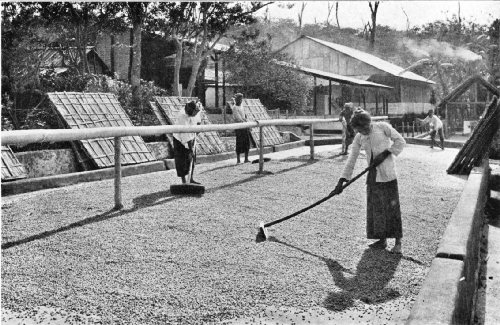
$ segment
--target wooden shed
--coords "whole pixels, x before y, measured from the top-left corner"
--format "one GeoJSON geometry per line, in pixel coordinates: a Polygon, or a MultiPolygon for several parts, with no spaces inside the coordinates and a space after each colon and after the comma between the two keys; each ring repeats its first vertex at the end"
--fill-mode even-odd
{"type": "Polygon", "coordinates": [[[346,102],[350,101],[370,111],[375,115],[382,113],[386,115],[399,116],[408,113],[422,113],[433,107],[429,102],[434,82],[373,55],[345,46],[306,36],[302,36],[277,51],[286,53],[294,59],[296,64],[303,67],[369,82],[379,85],[391,87],[390,91],[380,91],[381,87],[367,87],[362,85],[339,83],[330,85],[328,80],[321,80],[317,87],[315,101],[328,104],[328,96],[322,88],[334,94],[334,100],[339,106],[346,102]],[[381,112],[378,107],[385,107],[381,112]]]}
{"type": "Polygon", "coordinates": [[[463,134],[467,134],[471,132],[490,101],[494,95],[500,96],[500,90],[479,75],[474,75],[466,80],[456,88],[437,105],[437,113],[445,118],[448,133],[455,133],[459,132],[463,134]]]}

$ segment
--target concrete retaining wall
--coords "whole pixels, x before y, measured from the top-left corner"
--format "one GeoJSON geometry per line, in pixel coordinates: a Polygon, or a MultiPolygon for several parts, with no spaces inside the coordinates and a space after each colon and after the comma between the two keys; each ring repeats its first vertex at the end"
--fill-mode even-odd
{"type": "MultiPolygon", "coordinates": [[[[405,140],[407,144],[425,145],[430,146],[431,144],[431,140],[429,139],[415,138],[408,137],[404,137],[405,140]]],[[[445,140],[443,145],[447,148],[462,148],[464,144],[463,142],[457,141],[445,140]]],[[[439,137],[437,137],[437,143],[439,143],[439,137]]]]}
{"type": "Polygon", "coordinates": [[[484,160],[482,166],[473,169],[464,188],[458,204],[452,214],[451,218],[442,238],[434,260],[407,321],[406,325],[429,324],[470,324],[474,308],[475,296],[477,286],[479,265],[479,248],[484,220],[483,210],[488,196],[488,184],[490,173],[488,160],[484,160]]]}
{"type": "MultiPolygon", "coordinates": [[[[114,167],[90,171],[76,172],[57,175],[30,178],[8,182],[2,182],[1,191],[1,195],[11,195],[35,191],[44,189],[60,187],[80,183],[114,178],[114,167]]],[[[126,166],[122,166],[122,177],[160,171],[175,169],[175,163],[171,156],[167,155],[168,158],[146,163],[126,166]]],[[[233,151],[225,153],[213,155],[201,155],[197,157],[197,163],[207,163],[230,159],[236,159],[236,153],[233,151]]],[[[264,154],[295,148],[306,144],[306,140],[302,140],[269,147],[265,147],[263,151],[264,154]]],[[[163,143],[158,143],[155,148],[155,158],[163,158],[168,150],[167,146],[163,143]]],[[[249,155],[259,155],[259,149],[257,148],[252,148],[249,155]]]]}
{"type": "Polygon", "coordinates": [[[28,178],[42,177],[54,175],[71,173],[79,171],[78,167],[78,163],[71,149],[59,149],[55,150],[47,150],[24,152],[15,153],[15,155],[22,164],[26,167],[28,174],[28,178]]]}

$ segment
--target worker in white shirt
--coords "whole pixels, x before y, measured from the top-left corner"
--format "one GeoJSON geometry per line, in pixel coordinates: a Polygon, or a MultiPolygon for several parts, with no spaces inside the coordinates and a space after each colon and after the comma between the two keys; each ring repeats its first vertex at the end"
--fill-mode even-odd
{"type": "Polygon", "coordinates": [[[331,195],[340,194],[343,190],[343,186],[351,177],[361,149],[365,150],[368,164],[376,167],[369,170],[367,178],[367,219],[366,230],[368,239],[379,239],[368,246],[372,248],[383,249],[387,248],[387,238],[395,238],[395,244],[391,251],[392,253],[401,254],[401,247],[403,234],[397,177],[395,166],[395,157],[401,153],[405,145],[405,140],[391,125],[385,122],[372,122],[370,114],[362,109],[358,109],[354,112],[351,122],[352,126],[357,133],[352,144],[352,149],[346,163],[341,177],[331,195]]]}
{"type": "MultiPolygon", "coordinates": [[[[173,133],[173,141],[175,166],[177,174],[181,179],[183,184],[187,183],[186,176],[191,173],[189,182],[195,184],[201,184],[193,179],[193,174],[195,154],[196,138],[197,134],[193,132],[187,132],[185,133],[173,133]]],[[[185,106],[184,110],[179,111],[177,118],[176,125],[180,125],[193,126],[201,124],[201,117],[199,113],[202,108],[201,103],[193,101],[189,101],[185,106]]]]}
{"type": "MultiPolygon", "coordinates": [[[[244,163],[250,162],[248,157],[250,146],[250,133],[248,129],[235,129],[236,141],[236,146],[237,164],[241,164],[240,158],[240,154],[244,154],[244,163]]],[[[235,122],[240,123],[247,122],[247,117],[242,103],[243,97],[242,93],[236,93],[231,104],[232,114],[235,122]]]]}
{"type": "Polygon", "coordinates": [[[428,115],[425,119],[421,119],[417,118],[418,122],[422,123],[423,124],[429,124],[430,128],[431,144],[431,148],[433,148],[435,143],[435,139],[436,133],[439,134],[441,146],[437,145],[443,150],[444,150],[444,139],[443,124],[439,117],[434,114],[434,110],[432,109],[431,109],[428,111],[428,115]]]}

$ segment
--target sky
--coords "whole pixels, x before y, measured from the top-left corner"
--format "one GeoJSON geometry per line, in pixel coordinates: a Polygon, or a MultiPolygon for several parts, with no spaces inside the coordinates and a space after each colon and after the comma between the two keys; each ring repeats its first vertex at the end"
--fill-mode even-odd
{"type": "MultiPolygon", "coordinates": [[[[381,1],[377,12],[377,25],[386,25],[399,30],[406,30],[408,21],[410,28],[438,20],[444,20],[458,14],[460,6],[460,16],[468,21],[473,21],[480,24],[490,25],[495,19],[500,18],[500,1],[474,1],[381,1]]],[[[340,27],[363,28],[371,20],[370,16],[371,12],[367,1],[339,1],[339,21],[340,27]]],[[[269,6],[270,19],[285,18],[290,18],[298,21],[298,17],[303,1],[279,1],[269,6]],[[296,4],[292,9],[280,8],[280,4],[288,3],[296,4]]],[[[315,18],[318,23],[325,23],[328,12],[328,3],[332,4],[336,1],[305,1],[304,23],[315,23],[315,18]]],[[[330,16],[330,23],[336,25],[335,12],[335,7],[330,16]]]]}

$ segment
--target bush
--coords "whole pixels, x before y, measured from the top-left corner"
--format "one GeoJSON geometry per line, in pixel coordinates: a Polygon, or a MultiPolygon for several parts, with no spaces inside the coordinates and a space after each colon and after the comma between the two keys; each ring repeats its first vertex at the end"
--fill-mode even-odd
{"type": "MultiPolygon", "coordinates": [[[[20,129],[54,129],[62,127],[59,116],[55,111],[47,98],[46,93],[51,92],[97,92],[112,93],[116,95],[118,100],[134,125],[159,125],[160,123],[151,108],[149,102],[153,100],[153,96],[170,96],[169,92],[156,86],[151,82],[141,80],[141,105],[137,107],[132,105],[131,86],[124,82],[116,80],[104,75],[87,74],[83,75],[75,75],[48,73],[41,76],[40,89],[26,90],[22,93],[15,94],[18,103],[15,108],[8,95],[2,97],[2,116],[8,116],[9,110],[14,110],[17,106],[24,109],[17,109],[20,129]]],[[[63,148],[70,148],[69,144],[62,142],[53,144],[32,144],[19,149],[24,151],[63,148]]]]}
{"type": "MultiPolygon", "coordinates": [[[[156,86],[151,82],[141,80],[141,105],[138,107],[132,105],[132,97],[131,86],[124,82],[116,80],[104,75],[95,75],[91,74],[79,75],[65,75],[45,74],[41,80],[41,89],[29,91],[32,95],[33,93],[44,95],[49,92],[97,92],[112,93],[116,95],[118,100],[134,125],[159,125],[159,122],[151,108],[149,102],[153,100],[153,96],[169,96],[169,92],[156,86]]],[[[59,118],[56,114],[47,100],[45,100],[29,111],[24,122],[20,128],[24,129],[57,128],[61,127],[59,123],[59,118]]]]}

